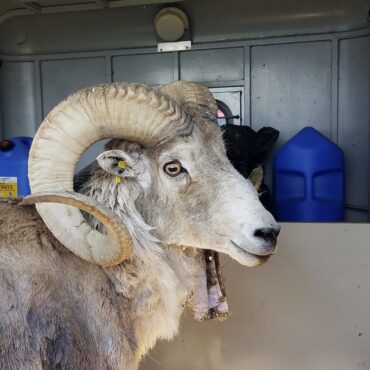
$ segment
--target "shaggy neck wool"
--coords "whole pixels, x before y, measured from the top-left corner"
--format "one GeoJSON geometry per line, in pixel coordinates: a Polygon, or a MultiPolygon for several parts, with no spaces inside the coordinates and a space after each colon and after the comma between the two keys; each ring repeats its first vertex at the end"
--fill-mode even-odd
{"type": "MultiPolygon", "coordinates": [[[[198,261],[191,256],[184,253],[180,247],[168,247],[161,244],[151,233],[152,228],[145,222],[136,208],[135,201],[144,191],[135,181],[125,180],[121,183],[117,184],[111,176],[104,173],[98,173],[82,188],[81,192],[104,204],[118,214],[125,224],[131,235],[133,243],[133,252],[131,257],[119,266],[106,269],[106,273],[113,284],[117,292],[131,299],[131,311],[135,317],[136,339],[138,347],[137,351],[139,356],[143,355],[147,350],[154,346],[157,339],[172,339],[178,330],[180,317],[186,303],[195,288],[197,272],[199,265],[198,261]]],[[[105,232],[104,227],[96,219],[87,216],[90,224],[99,231],[105,232]]]]}
{"type": "MultiPolygon", "coordinates": [[[[181,315],[186,304],[192,310],[194,318],[198,320],[205,320],[215,318],[222,319],[228,316],[229,312],[217,253],[172,245],[168,246],[160,242],[153,234],[155,230],[147,224],[136,207],[136,200],[144,197],[145,189],[149,188],[151,178],[145,177],[138,180],[125,179],[121,182],[117,183],[112,176],[97,168],[91,179],[81,190],[85,194],[104,204],[116,213],[122,219],[131,235],[133,243],[133,249],[131,257],[118,266],[104,270],[118,293],[131,300],[131,310],[135,323],[136,333],[137,351],[139,358],[152,347],[158,339],[171,339],[177,334],[181,315]]],[[[104,234],[104,226],[87,214],[90,225],[104,234]]]]}

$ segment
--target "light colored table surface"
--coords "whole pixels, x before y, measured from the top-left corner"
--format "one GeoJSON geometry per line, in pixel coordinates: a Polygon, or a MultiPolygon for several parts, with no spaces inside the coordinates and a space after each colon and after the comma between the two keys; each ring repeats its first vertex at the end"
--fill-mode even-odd
{"type": "Polygon", "coordinates": [[[223,258],[224,271],[228,296],[233,315],[225,322],[198,323],[189,317],[184,317],[180,335],[170,343],[158,343],[142,364],[139,370],[310,370],[341,370],[370,369],[370,225],[350,224],[284,224],[277,255],[264,266],[253,269],[244,268],[227,257],[223,258]]]}

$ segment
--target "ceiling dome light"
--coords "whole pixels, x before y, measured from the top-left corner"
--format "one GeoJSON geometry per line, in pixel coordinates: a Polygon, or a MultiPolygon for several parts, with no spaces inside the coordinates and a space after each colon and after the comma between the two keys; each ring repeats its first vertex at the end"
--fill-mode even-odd
{"type": "Polygon", "coordinates": [[[155,19],[155,29],[158,36],[164,41],[169,42],[173,42],[179,40],[184,34],[189,27],[188,17],[183,11],[177,8],[172,7],[168,7],[161,10],[157,15],[155,19]]]}

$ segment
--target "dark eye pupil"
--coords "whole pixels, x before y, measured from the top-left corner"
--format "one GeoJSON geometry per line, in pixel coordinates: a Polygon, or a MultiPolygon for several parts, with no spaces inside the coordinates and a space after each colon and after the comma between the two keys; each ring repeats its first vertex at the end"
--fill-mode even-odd
{"type": "Polygon", "coordinates": [[[172,163],[169,163],[164,166],[164,171],[168,174],[172,176],[175,176],[181,173],[182,169],[182,167],[180,163],[176,162],[172,163]]]}
{"type": "Polygon", "coordinates": [[[168,168],[169,172],[177,172],[179,170],[178,166],[169,166],[168,168]]]}

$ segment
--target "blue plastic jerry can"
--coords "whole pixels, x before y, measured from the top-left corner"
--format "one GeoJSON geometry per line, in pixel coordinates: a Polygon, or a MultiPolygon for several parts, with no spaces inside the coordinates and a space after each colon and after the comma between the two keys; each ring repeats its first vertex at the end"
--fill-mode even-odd
{"type": "Polygon", "coordinates": [[[277,220],[282,221],[310,221],[314,222],[325,221],[343,221],[345,208],[344,175],[344,155],[342,150],[333,142],[312,127],[306,127],[284,144],[274,157],[274,197],[277,220]]]}
{"type": "Polygon", "coordinates": [[[5,198],[18,198],[30,194],[30,189],[28,177],[28,162],[29,152],[33,139],[30,137],[14,137],[0,141],[0,197],[5,198]]]}

